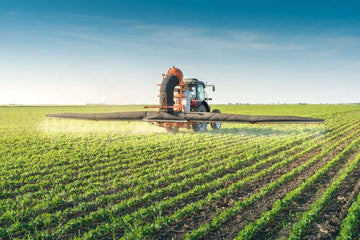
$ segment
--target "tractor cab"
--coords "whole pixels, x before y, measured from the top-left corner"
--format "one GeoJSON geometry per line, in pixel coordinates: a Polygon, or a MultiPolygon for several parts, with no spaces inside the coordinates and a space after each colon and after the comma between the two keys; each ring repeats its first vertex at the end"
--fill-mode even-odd
{"type": "Polygon", "coordinates": [[[210,107],[207,102],[208,101],[213,99],[207,97],[206,86],[212,86],[212,90],[215,91],[215,86],[213,85],[207,85],[202,81],[197,80],[199,79],[193,78],[186,78],[182,81],[184,81],[184,85],[185,89],[189,92],[191,112],[197,111],[201,111],[210,112],[210,107]]]}
{"type": "Polygon", "coordinates": [[[204,101],[206,98],[205,86],[204,82],[197,80],[199,79],[191,78],[185,78],[184,81],[185,88],[189,91],[191,100],[193,100],[204,101]]]}

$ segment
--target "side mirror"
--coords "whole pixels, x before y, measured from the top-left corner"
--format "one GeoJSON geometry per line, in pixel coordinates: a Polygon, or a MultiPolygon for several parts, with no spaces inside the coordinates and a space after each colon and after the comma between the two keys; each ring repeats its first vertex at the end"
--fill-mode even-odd
{"type": "Polygon", "coordinates": [[[215,86],[213,84],[212,88],[212,91],[215,91],[215,86]]]}

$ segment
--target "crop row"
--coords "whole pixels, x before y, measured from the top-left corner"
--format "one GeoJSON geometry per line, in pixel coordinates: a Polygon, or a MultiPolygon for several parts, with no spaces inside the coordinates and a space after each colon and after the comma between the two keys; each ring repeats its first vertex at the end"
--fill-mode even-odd
{"type": "MultiPolygon", "coordinates": [[[[208,162],[205,158],[208,156],[214,159],[219,158],[221,159],[221,154],[214,155],[213,152],[226,150],[226,145],[222,145],[218,147],[220,148],[215,148],[211,151],[203,150],[206,151],[199,156],[199,150],[202,150],[202,146],[199,148],[194,148],[195,152],[191,155],[186,155],[194,158],[192,159],[187,159],[183,162],[179,155],[175,158],[166,162],[162,162],[161,168],[156,168],[150,165],[150,166],[137,174],[132,174],[130,179],[123,173],[118,173],[121,169],[121,163],[119,167],[108,168],[112,172],[107,172],[103,169],[98,171],[94,170],[91,170],[90,173],[85,171],[81,174],[81,177],[75,179],[71,178],[73,182],[78,183],[87,183],[82,181],[86,179],[91,179],[92,183],[99,181],[97,180],[105,181],[113,179],[112,183],[120,182],[120,187],[126,187],[126,182],[131,182],[133,185],[137,183],[130,180],[138,178],[138,182],[149,181],[150,179],[145,180],[148,175],[153,176],[156,174],[159,175],[172,175],[178,172],[185,170],[189,167],[194,167],[203,165],[205,160],[207,164],[208,162]],[[104,173],[99,176],[98,172],[104,173]],[[91,172],[97,175],[95,177],[91,172]],[[105,177],[101,176],[105,174],[105,177]]],[[[244,151],[244,146],[240,145],[240,149],[235,144],[229,144],[228,147],[234,147],[233,153],[237,154],[240,152],[244,151]]],[[[52,179],[51,184],[57,183],[59,179],[52,175],[48,176],[44,175],[47,177],[52,179]]],[[[45,183],[40,182],[38,188],[42,188],[47,186],[49,182],[44,181],[45,183]]],[[[246,146],[251,153],[251,148],[257,148],[254,150],[258,150],[258,145],[250,144],[253,146],[246,146]]],[[[66,182],[68,188],[81,187],[80,185],[74,186],[68,182],[66,182]]],[[[60,183],[64,185],[63,178],[60,178],[60,183]]],[[[26,186],[31,189],[31,183],[26,186]]],[[[33,197],[35,192],[32,192],[33,197]]],[[[63,172],[59,174],[62,176],[63,172]]],[[[5,193],[4,192],[1,194],[5,195],[5,193]]]]}
{"type": "MultiPolygon", "coordinates": [[[[273,127],[245,127],[232,134],[233,129],[210,133],[201,134],[155,135],[85,134],[79,137],[74,134],[48,134],[8,132],[0,137],[0,238],[26,237],[31,238],[70,238],[74,237],[87,238],[117,237],[136,238],[151,237],[155,233],[204,209],[221,199],[235,193],[240,189],[264,178],[280,168],[285,169],[298,159],[316,152],[323,147],[322,155],[331,145],[338,146],[358,135],[359,119],[352,110],[340,115],[330,111],[325,130],[323,126],[296,127],[292,125],[280,125],[273,127]]],[[[212,222],[222,213],[216,213],[212,222]]],[[[253,197],[254,202],[262,196],[253,197]]],[[[200,226],[195,232],[204,227],[200,226]]]]}
{"type": "MultiPolygon", "coordinates": [[[[65,173],[73,181],[75,180],[86,179],[100,175],[107,175],[107,170],[111,170],[119,172],[124,175],[134,172],[125,169],[127,168],[143,170],[143,165],[147,164],[148,166],[157,165],[162,166],[166,163],[158,160],[165,159],[169,159],[173,158],[173,163],[179,161],[180,154],[197,155],[208,150],[206,147],[210,142],[205,142],[186,151],[174,151],[166,155],[155,153],[154,156],[147,154],[148,158],[139,157],[131,158],[126,155],[119,154],[109,157],[103,156],[100,158],[94,157],[94,160],[87,161],[87,158],[82,158],[81,161],[71,162],[67,162],[67,155],[65,154],[59,162],[63,162],[63,166],[61,168],[53,166],[51,172],[47,172],[43,170],[37,173],[36,169],[28,171],[28,174],[33,171],[37,175],[27,176],[18,180],[4,180],[1,185],[2,188],[7,190],[8,192],[13,194],[17,192],[22,194],[26,193],[26,190],[22,189],[17,190],[16,188],[29,185],[31,189],[31,184],[41,187],[42,181],[44,177],[57,181],[59,177],[61,181],[65,173]],[[76,178],[71,176],[76,173],[76,178]]],[[[69,184],[63,180],[62,184],[69,184]]],[[[6,195],[6,190],[1,195],[6,195]]],[[[231,143],[225,141],[225,144],[231,144],[231,143]]],[[[62,155],[61,151],[56,155],[62,155]]],[[[49,159],[51,157],[45,156],[49,159]]],[[[57,156],[51,158],[57,158],[57,156]]],[[[215,150],[217,149],[215,145],[215,150]]]]}
{"type": "MultiPolygon", "coordinates": [[[[196,238],[204,235],[208,233],[212,230],[216,229],[223,223],[240,212],[244,208],[258,199],[276,188],[292,178],[312,165],[328,154],[337,146],[357,135],[359,131],[358,131],[342,139],[335,144],[331,145],[326,148],[319,154],[315,156],[310,159],[305,163],[295,168],[283,175],[275,181],[271,182],[268,186],[263,187],[258,193],[252,195],[245,200],[241,201],[235,203],[234,207],[225,209],[225,210],[213,218],[211,222],[203,225],[189,234],[188,235],[189,238],[196,238]]],[[[249,232],[253,232],[263,224],[264,220],[270,216],[265,215],[266,211],[262,220],[256,223],[244,228],[246,229],[250,229],[249,232]]]]}
{"type": "MultiPolygon", "coordinates": [[[[176,205],[176,203],[181,202],[190,196],[200,194],[204,191],[202,187],[206,189],[210,187],[214,184],[218,184],[221,185],[236,176],[245,176],[248,174],[253,174],[253,169],[257,167],[258,165],[242,169],[237,172],[218,179],[214,182],[204,184],[203,186],[197,186],[193,189],[185,193],[180,194],[173,198],[168,199],[159,203],[144,209],[140,209],[136,212],[123,216],[121,222],[126,223],[125,226],[132,222],[133,224],[140,225],[138,229],[134,227],[134,230],[127,233],[131,237],[138,237],[149,234],[160,229],[160,228],[185,216],[192,213],[209,202],[213,201],[227,195],[232,192],[238,189],[246,183],[271,173],[273,171],[279,167],[284,165],[296,159],[303,154],[321,145],[322,143],[316,144],[312,143],[308,149],[285,160],[272,166],[272,167],[265,169],[258,173],[247,177],[240,181],[232,184],[228,187],[209,194],[205,199],[197,202],[193,202],[189,204],[184,208],[176,211],[172,216],[161,216],[161,214],[156,214],[163,212],[164,207],[168,208],[176,205]],[[139,219],[150,214],[155,217],[160,215],[153,224],[141,224],[142,220],[139,219]],[[135,236],[131,235],[135,233],[135,236]]],[[[89,232],[88,236],[93,236],[97,231],[104,232],[104,226],[101,226],[96,229],[89,232]]],[[[266,160],[258,162],[263,165],[266,161],[266,160]]],[[[353,137],[355,133],[348,136],[347,138],[353,137]]],[[[273,158],[269,159],[273,161],[273,158]]]]}
{"type": "MultiPolygon", "coordinates": [[[[54,202],[55,201],[49,201],[49,204],[52,206],[54,202]]],[[[24,204],[28,204],[28,202],[24,202],[24,204]]],[[[64,202],[60,202],[63,204],[64,204],[64,202]]],[[[35,209],[36,211],[36,208],[32,208],[35,209]]],[[[46,200],[48,199],[43,199],[46,200]]],[[[56,198],[56,197],[55,196],[55,198],[56,198]]],[[[56,204],[56,201],[55,202],[56,204]]],[[[41,203],[41,205],[42,205],[42,204],[41,203]]]]}
{"type": "Polygon", "coordinates": [[[360,221],[359,223],[360,215],[360,194],[358,194],[358,196],[352,204],[348,210],[347,216],[344,219],[341,224],[340,229],[339,236],[338,234],[337,240],[348,240],[353,239],[360,236],[360,221]]]}
{"type": "MultiPolygon", "coordinates": [[[[121,159],[123,169],[132,168],[138,164],[136,160],[144,160],[144,156],[148,156],[149,158],[160,159],[163,153],[167,153],[166,157],[178,154],[183,150],[174,144],[169,152],[171,143],[165,144],[163,141],[154,143],[150,142],[146,144],[140,145],[139,149],[131,145],[127,147],[123,146],[115,150],[112,146],[118,144],[120,141],[112,142],[109,147],[106,142],[91,142],[91,144],[81,141],[74,144],[70,143],[60,147],[56,144],[54,148],[52,144],[46,148],[46,153],[37,154],[34,150],[23,147],[23,149],[26,149],[26,154],[16,154],[17,158],[12,158],[13,156],[3,156],[6,157],[11,157],[14,166],[14,169],[8,169],[11,164],[7,164],[8,168],[0,169],[1,172],[11,174],[7,175],[7,179],[11,180],[13,171],[14,179],[24,179],[35,176],[42,176],[45,174],[60,171],[59,167],[64,168],[70,164],[82,171],[92,167],[96,167],[100,164],[108,162],[114,159],[121,159]],[[35,162],[44,159],[44,161],[40,165],[31,161],[33,157],[35,162]],[[22,167],[29,167],[26,171],[22,171],[22,167]],[[83,147],[83,145],[87,146],[89,145],[92,147],[83,147]]],[[[193,144],[185,139],[185,149],[192,149],[193,144]]],[[[206,139],[198,146],[206,146],[211,145],[211,141],[206,139]]],[[[225,139],[215,137],[215,141],[220,139],[224,141],[225,139]]],[[[140,163],[140,167],[145,164],[140,163]]],[[[44,143],[45,139],[40,142],[44,143]]]]}
{"type": "MultiPolygon", "coordinates": [[[[192,182],[196,182],[202,179],[203,178],[196,177],[197,178],[187,179],[185,180],[187,181],[182,181],[181,184],[173,184],[161,191],[158,189],[153,192],[158,195],[160,193],[165,194],[167,191],[163,191],[166,189],[168,189],[168,192],[171,192],[180,190],[188,184],[192,182]],[[184,186],[183,187],[179,188],[180,186],[184,186]]],[[[82,203],[80,210],[85,207],[85,208],[91,208],[92,203],[90,202],[91,203],[86,203],[86,207],[82,203]]],[[[210,178],[214,172],[204,174],[210,178]]],[[[149,200],[148,199],[149,195],[147,194],[145,194],[145,196],[144,200],[149,200]]],[[[74,215],[74,211],[78,210],[76,209],[78,208],[72,208],[71,211],[74,215]]],[[[120,193],[115,197],[119,197],[118,195],[126,193],[126,191],[124,191],[120,193]]],[[[107,200],[111,199],[110,196],[106,196],[107,200]]],[[[135,200],[138,200],[136,197],[135,200]]],[[[132,198],[128,199],[131,200],[131,199],[132,198]]],[[[97,202],[94,203],[97,204],[97,202]]],[[[202,176],[203,177],[204,179],[204,176],[202,176]]],[[[154,195],[153,193],[152,195],[154,195]]],[[[143,201],[145,202],[147,201],[143,201]]]]}
{"type": "Polygon", "coordinates": [[[358,165],[360,160],[360,153],[355,158],[344,171],[336,180],[332,182],[331,186],[326,190],[324,194],[317,199],[315,203],[310,206],[310,210],[304,212],[300,220],[295,224],[291,233],[290,234],[290,238],[295,239],[301,239],[305,231],[309,226],[311,222],[315,219],[319,212],[329,200],[331,197],[344,181],[358,165]]]}
{"type": "MultiPolygon", "coordinates": [[[[317,172],[302,183],[295,189],[290,192],[282,199],[275,202],[272,207],[271,210],[263,212],[258,220],[245,226],[243,230],[239,232],[237,239],[244,239],[244,238],[248,239],[254,236],[255,232],[259,230],[259,229],[273,220],[281,210],[287,206],[306,189],[312,184],[320,177],[327,173],[329,169],[333,167],[337,162],[346,158],[351,154],[357,151],[360,142],[360,138],[355,140],[342,151],[332,159],[323,167],[317,171],[317,172]]],[[[294,226],[294,229],[299,229],[298,225],[294,226]]],[[[358,162],[356,160],[355,164],[358,162]]]]}

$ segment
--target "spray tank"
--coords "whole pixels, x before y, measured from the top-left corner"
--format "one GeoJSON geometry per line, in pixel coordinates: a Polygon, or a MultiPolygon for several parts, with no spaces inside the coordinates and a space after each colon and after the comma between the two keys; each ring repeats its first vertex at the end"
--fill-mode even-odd
{"type": "Polygon", "coordinates": [[[183,95],[184,87],[183,78],[183,74],[181,70],[173,66],[173,67],[169,69],[167,73],[163,75],[164,77],[162,82],[160,86],[160,103],[161,107],[160,110],[168,113],[173,114],[175,110],[182,111],[181,106],[176,106],[175,107],[174,97],[179,99],[180,104],[182,100],[182,97],[186,97],[183,95]],[[175,97],[174,95],[174,91],[176,86],[180,86],[178,94],[177,93],[175,97]],[[176,110],[176,107],[180,108],[176,110]]]}

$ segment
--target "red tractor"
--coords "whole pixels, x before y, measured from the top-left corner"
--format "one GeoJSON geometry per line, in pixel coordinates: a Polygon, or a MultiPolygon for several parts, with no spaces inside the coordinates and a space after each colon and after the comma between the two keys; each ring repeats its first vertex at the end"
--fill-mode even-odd
{"type": "Polygon", "coordinates": [[[159,84],[160,88],[160,105],[156,106],[146,106],[143,108],[159,108],[159,111],[114,112],[112,113],[70,113],[48,114],[47,117],[58,118],[85,119],[89,120],[122,121],[145,121],[163,127],[169,131],[177,132],[180,127],[187,128],[191,128],[195,131],[201,132],[206,130],[207,124],[210,124],[213,129],[219,129],[222,122],[235,123],[269,123],[273,124],[280,123],[324,123],[323,119],[305,117],[291,116],[275,116],[230,114],[222,113],[217,109],[211,110],[207,101],[212,100],[207,97],[206,88],[211,86],[213,91],[215,90],[214,85],[206,85],[205,83],[194,78],[183,78],[183,74],[180,69],[173,67],[168,70],[167,74],[163,74],[163,79],[161,84],[159,84]]]}
{"type": "MultiPolygon", "coordinates": [[[[208,101],[213,99],[207,97],[206,87],[212,87],[212,91],[215,91],[215,85],[208,85],[203,82],[195,78],[183,78],[183,74],[181,70],[173,66],[173,67],[168,70],[167,74],[163,74],[163,80],[161,84],[159,84],[160,88],[160,106],[145,106],[145,108],[160,108],[160,110],[171,114],[178,112],[190,113],[191,112],[205,112],[220,113],[220,110],[214,108],[212,111],[208,101]]],[[[206,130],[208,122],[195,122],[187,121],[182,123],[165,121],[167,122],[156,122],[159,126],[164,127],[169,131],[176,132],[179,127],[192,127],[194,131],[201,132],[207,131],[206,130]]],[[[218,129],[222,126],[220,122],[211,122],[210,124],[213,129],[218,129]]]]}

